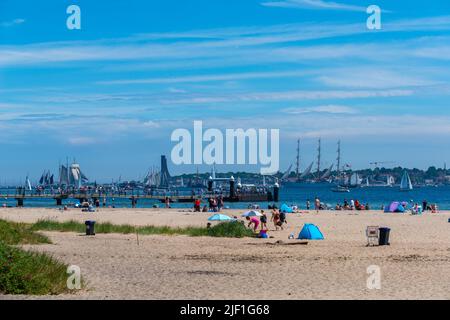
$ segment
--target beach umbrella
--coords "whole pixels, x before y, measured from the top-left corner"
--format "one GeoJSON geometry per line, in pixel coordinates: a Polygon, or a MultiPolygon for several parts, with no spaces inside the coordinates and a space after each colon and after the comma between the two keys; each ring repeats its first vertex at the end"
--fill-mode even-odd
{"type": "Polygon", "coordinates": [[[261,213],[257,211],[252,210],[250,211],[249,211],[243,214],[242,217],[247,217],[262,216],[262,214],[261,213]]]}
{"type": "Polygon", "coordinates": [[[234,219],[226,215],[222,214],[214,214],[208,218],[208,221],[229,221],[234,220],[234,219]]]}

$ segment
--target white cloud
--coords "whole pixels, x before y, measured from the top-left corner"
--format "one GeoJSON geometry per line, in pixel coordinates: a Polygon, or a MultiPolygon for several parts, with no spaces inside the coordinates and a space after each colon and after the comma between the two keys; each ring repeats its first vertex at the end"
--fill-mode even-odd
{"type": "Polygon", "coordinates": [[[89,137],[83,137],[80,136],[76,137],[69,137],[68,139],[68,143],[72,145],[89,145],[97,143],[95,142],[97,141],[93,138],[89,137]]]}
{"type": "Polygon", "coordinates": [[[322,105],[324,106],[308,107],[293,107],[284,109],[281,111],[290,114],[302,114],[315,113],[338,114],[356,114],[357,112],[355,109],[347,106],[337,105],[322,105]]]}
{"type": "Polygon", "coordinates": [[[187,93],[187,91],[183,89],[171,87],[167,89],[169,90],[168,91],[171,93],[187,93]]]}
{"type": "Polygon", "coordinates": [[[149,120],[149,121],[144,122],[143,125],[144,127],[155,128],[159,128],[160,126],[161,125],[157,122],[149,120]]]}
{"type": "Polygon", "coordinates": [[[176,83],[181,83],[223,81],[241,80],[250,79],[273,78],[296,77],[304,75],[308,73],[304,71],[280,71],[276,72],[255,72],[239,73],[217,74],[190,76],[163,78],[130,79],[107,81],[101,81],[97,83],[102,84],[109,85],[112,84],[153,84],[176,83]]]}
{"type": "Polygon", "coordinates": [[[160,101],[167,104],[197,104],[214,103],[237,102],[259,102],[282,101],[286,101],[304,99],[312,100],[321,99],[342,99],[365,98],[376,98],[389,97],[410,96],[415,92],[411,90],[403,90],[400,89],[396,90],[346,90],[314,91],[290,91],[278,92],[256,93],[244,93],[221,95],[195,96],[179,99],[168,99],[160,101]]]}
{"type": "MultiPolygon", "coordinates": [[[[137,60],[158,62],[155,64],[168,63],[191,65],[197,63],[203,63],[209,59],[215,59],[216,65],[226,64],[231,60],[234,64],[273,61],[290,61],[287,59],[311,59],[355,56],[373,60],[385,57],[410,57],[415,48],[406,41],[402,42],[404,46],[397,46],[381,44],[376,46],[363,45],[358,49],[358,45],[348,45],[313,46],[302,48],[295,46],[280,47],[267,49],[261,46],[297,42],[308,40],[347,36],[368,33],[364,22],[349,24],[317,24],[305,23],[265,26],[259,27],[242,27],[218,29],[209,29],[193,32],[192,36],[200,34],[205,38],[191,38],[187,40],[177,38],[178,33],[166,33],[158,36],[166,40],[162,42],[157,42],[158,35],[141,35],[118,39],[83,41],[50,42],[25,45],[0,45],[0,66],[34,65],[48,63],[62,63],[72,61],[130,61],[137,60]]],[[[423,19],[398,20],[384,24],[382,32],[401,32],[435,30],[450,30],[450,16],[423,19]]],[[[415,43],[422,49],[430,46],[426,43],[415,43]]],[[[443,41],[436,44],[436,49],[443,45],[443,41]]],[[[190,35],[187,31],[186,38],[190,35]]]]}
{"type": "Polygon", "coordinates": [[[263,2],[261,5],[271,7],[294,8],[311,9],[334,10],[355,11],[362,12],[360,11],[366,12],[366,7],[351,5],[340,3],[328,1],[316,0],[285,0],[283,1],[279,1],[263,2]]]}
{"type": "Polygon", "coordinates": [[[10,21],[0,22],[0,27],[11,27],[17,25],[23,24],[26,20],[24,19],[18,18],[10,21]]]}
{"type": "Polygon", "coordinates": [[[426,79],[424,79],[422,75],[417,75],[415,74],[420,73],[421,69],[407,70],[388,70],[377,67],[373,67],[371,68],[346,68],[338,69],[328,72],[324,70],[325,75],[317,77],[317,80],[323,84],[333,87],[348,88],[361,88],[380,89],[391,88],[429,86],[438,84],[438,82],[426,79]]]}

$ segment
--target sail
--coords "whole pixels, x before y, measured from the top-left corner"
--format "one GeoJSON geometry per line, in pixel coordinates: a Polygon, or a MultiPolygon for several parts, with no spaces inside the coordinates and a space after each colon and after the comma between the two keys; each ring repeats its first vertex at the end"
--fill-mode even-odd
{"type": "Polygon", "coordinates": [[[39,184],[42,185],[44,181],[44,174],[42,174],[40,179],[39,180],[39,184]]]}
{"type": "Polygon", "coordinates": [[[46,185],[50,184],[50,173],[48,170],[47,173],[45,175],[44,180],[44,184],[46,185]]]}
{"type": "Polygon", "coordinates": [[[403,190],[411,190],[413,189],[411,180],[409,176],[409,175],[406,170],[405,170],[401,180],[400,189],[403,190]]]}
{"type": "Polygon", "coordinates": [[[79,188],[82,186],[82,183],[88,181],[87,177],[82,173],[79,164],[73,164],[70,166],[69,175],[69,179],[70,185],[73,185],[79,188]]]}
{"type": "Polygon", "coordinates": [[[350,185],[355,186],[360,185],[361,183],[361,178],[360,178],[358,173],[353,173],[350,179],[350,185]]]}
{"type": "Polygon", "coordinates": [[[292,167],[292,163],[287,170],[283,175],[281,178],[281,180],[287,179],[289,177],[292,167]]]}
{"type": "Polygon", "coordinates": [[[83,182],[89,181],[89,180],[80,169],[80,174],[81,180],[85,181],[83,182]]]}
{"type": "Polygon", "coordinates": [[[59,181],[61,185],[66,184],[64,185],[69,185],[68,168],[66,166],[62,165],[60,166],[59,175],[59,181]]]}
{"type": "Polygon", "coordinates": [[[310,174],[314,164],[314,163],[315,162],[311,163],[309,167],[300,175],[299,179],[303,179],[304,178],[310,174]]]}
{"type": "Polygon", "coordinates": [[[31,183],[28,176],[26,178],[26,182],[25,182],[27,190],[31,191],[32,189],[31,183]]]}
{"type": "Polygon", "coordinates": [[[322,175],[323,176],[319,179],[324,180],[330,177],[332,172],[333,166],[332,164],[328,170],[327,168],[327,171],[322,175]]]}

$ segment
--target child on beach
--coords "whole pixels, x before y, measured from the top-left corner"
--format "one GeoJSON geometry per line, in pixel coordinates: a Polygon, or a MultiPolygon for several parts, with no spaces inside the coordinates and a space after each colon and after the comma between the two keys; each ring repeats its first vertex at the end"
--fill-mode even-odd
{"type": "Polygon", "coordinates": [[[265,210],[261,210],[262,217],[261,215],[260,219],[261,225],[261,230],[263,230],[267,229],[267,216],[264,211],[265,210]]]}
{"type": "Polygon", "coordinates": [[[253,223],[254,226],[253,229],[255,233],[260,223],[259,219],[255,217],[249,218],[251,217],[247,217],[245,218],[249,221],[248,225],[249,229],[253,223]]]}

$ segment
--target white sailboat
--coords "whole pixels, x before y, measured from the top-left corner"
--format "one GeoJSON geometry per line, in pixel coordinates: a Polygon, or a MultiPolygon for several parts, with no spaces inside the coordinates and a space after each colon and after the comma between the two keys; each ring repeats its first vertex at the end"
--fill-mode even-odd
{"type": "Polygon", "coordinates": [[[31,183],[27,174],[25,185],[26,185],[26,189],[29,191],[33,190],[32,189],[31,183]]]}
{"type": "Polygon", "coordinates": [[[349,187],[354,188],[361,186],[362,182],[362,180],[358,173],[355,172],[351,175],[349,183],[349,187]]]}
{"type": "Polygon", "coordinates": [[[413,188],[411,180],[407,171],[405,170],[401,180],[400,189],[402,191],[408,191],[413,190],[413,188]]]}

